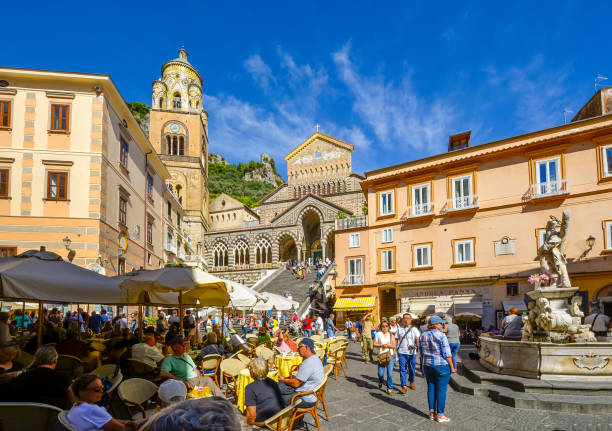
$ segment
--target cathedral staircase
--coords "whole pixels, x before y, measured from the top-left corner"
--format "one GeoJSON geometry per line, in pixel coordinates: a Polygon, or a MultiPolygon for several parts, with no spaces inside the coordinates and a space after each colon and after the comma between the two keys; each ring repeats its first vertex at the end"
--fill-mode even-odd
{"type": "Polygon", "coordinates": [[[282,267],[277,270],[279,274],[272,274],[269,278],[269,282],[265,282],[253,288],[257,291],[263,291],[284,296],[285,292],[288,291],[294,301],[298,302],[301,305],[308,301],[309,284],[316,281],[316,271],[306,274],[303,280],[301,279],[297,279],[293,272],[282,267]]]}

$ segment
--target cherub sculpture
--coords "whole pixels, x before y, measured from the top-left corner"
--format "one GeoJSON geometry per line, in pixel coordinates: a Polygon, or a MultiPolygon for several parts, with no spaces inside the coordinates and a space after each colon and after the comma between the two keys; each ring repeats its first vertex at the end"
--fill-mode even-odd
{"type": "Polygon", "coordinates": [[[551,280],[550,286],[561,288],[570,288],[571,286],[566,266],[567,262],[564,255],[564,251],[570,216],[569,211],[565,210],[561,222],[555,217],[551,215],[546,227],[546,232],[544,236],[544,240],[538,251],[538,255],[542,272],[550,276],[551,280]]]}

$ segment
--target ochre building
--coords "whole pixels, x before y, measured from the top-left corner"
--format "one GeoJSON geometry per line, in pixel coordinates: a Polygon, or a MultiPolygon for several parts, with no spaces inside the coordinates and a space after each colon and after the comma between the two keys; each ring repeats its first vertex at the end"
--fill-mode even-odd
{"type": "Polygon", "coordinates": [[[572,212],[565,252],[572,284],[580,288],[585,310],[590,301],[601,301],[606,313],[612,315],[612,117],[607,111],[609,104],[601,102],[602,93],[612,93],[612,89],[603,89],[581,112],[581,116],[568,124],[471,147],[468,132],[452,136],[449,143],[449,152],[368,172],[361,183],[370,210],[366,217],[336,221],[335,241],[337,269],[336,292],[345,312],[372,302],[377,319],[406,311],[421,316],[443,311],[457,316],[481,317],[483,327],[497,326],[509,307],[514,306],[524,309],[527,301],[525,293],[533,288],[527,281],[529,275],[539,272],[538,250],[550,214],[560,219],[564,210],[572,212]]]}

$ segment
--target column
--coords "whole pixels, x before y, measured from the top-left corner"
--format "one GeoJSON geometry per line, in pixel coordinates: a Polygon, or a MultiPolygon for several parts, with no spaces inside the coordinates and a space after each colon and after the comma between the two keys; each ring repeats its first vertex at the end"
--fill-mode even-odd
{"type": "Polygon", "coordinates": [[[322,259],[325,260],[326,258],[326,245],[327,245],[326,241],[321,241],[322,259]]]}

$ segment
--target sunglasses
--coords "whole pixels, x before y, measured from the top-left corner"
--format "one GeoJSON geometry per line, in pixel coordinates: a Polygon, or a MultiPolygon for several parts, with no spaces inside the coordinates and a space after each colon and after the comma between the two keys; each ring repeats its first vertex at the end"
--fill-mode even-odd
{"type": "Polygon", "coordinates": [[[87,390],[94,391],[94,392],[103,393],[104,391],[104,387],[102,386],[98,386],[94,388],[87,388],[87,390]]]}

